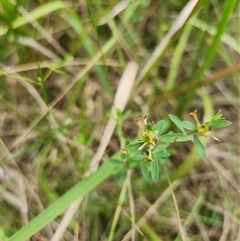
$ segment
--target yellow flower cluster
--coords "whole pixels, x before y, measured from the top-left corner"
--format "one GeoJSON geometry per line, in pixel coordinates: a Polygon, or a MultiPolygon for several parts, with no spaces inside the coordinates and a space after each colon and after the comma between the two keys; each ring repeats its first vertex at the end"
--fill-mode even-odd
{"type": "Polygon", "coordinates": [[[197,110],[194,110],[196,111],[190,113],[189,115],[193,116],[194,120],[196,121],[196,125],[199,135],[206,137],[210,136],[211,137],[217,141],[221,141],[218,138],[208,133],[209,132],[213,129],[209,126],[209,122],[206,122],[202,124],[201,125],[198,119],[197,112],[196,114],[197,110]]]}
{"type": "MultiPolygon", "coordinates": [[[[142,146],[139,147],[138,150],[146,151],[147,153],[146,161],[150,162],[154,161],[152,158],[152,151],[155,147],[157,144],[157,137],[156,132],[154,132],[150,130],[147,129],[148,124],[147,121],[147,116],[143,116],[145,117],[140,117],[135,119],[135,121],[138,125],[142,133],[141,135],[141,139],[138,141],[142,141],[143,142],[142,146]]],[[[153,128],[156,130],[155,125],[152,123],[153,128]]]]}

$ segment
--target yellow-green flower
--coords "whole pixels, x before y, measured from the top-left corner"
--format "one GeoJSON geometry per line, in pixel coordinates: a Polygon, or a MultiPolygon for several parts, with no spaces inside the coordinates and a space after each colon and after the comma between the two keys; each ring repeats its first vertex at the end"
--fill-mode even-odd
{"type": "Polygon", "coordinates": [[[141,132],[141,137],[139,141],[143,142],[143,144],[137,149],[140,150],[146,150],[148,155],[147,154],[146,161],[150,162],[154,161],[152,158],[152,151],[155,147],[157,144],[157,140],[156,129],[153,123],[152,123],[151,127],[155,130],[153,131],[148,129],[147,116],[143,116],[145,117],[140,117],[135,119],[135,121],[138,125],[142,133],[141,132]]]}
{"type": "Polygon", "coordinates": [[[221,141],[219,139],[209,133],[212,129],[210,125],[210,122],[206,122],[202,124],[201,125],[198,119],[197,112],[196,114],[197,110],[194,110],[196,111],[190,113],[189,115],[193,116],[193,117],[196,122],[197,131],[199,134],[200,135],[206,137],[210,136],[211,137],[217,141],[221,141]]]}

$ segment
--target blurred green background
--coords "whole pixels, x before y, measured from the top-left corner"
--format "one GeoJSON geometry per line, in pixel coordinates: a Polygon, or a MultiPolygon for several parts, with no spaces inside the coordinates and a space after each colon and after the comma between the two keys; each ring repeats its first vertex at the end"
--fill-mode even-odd
{"type": "MultiPolygon", "coordinates": [[[[163,118],[168,124],[165,131],[174,127],[166,116],[171,113],[184,120],[193,121],[187,114],[196,109],[201,120],[208,120],[221,109],[224,116],[233,123],[230,127],[214,132],[221,142],[205,138],[208,160],[201,159],[191,143],[172,145],[170,162],[166,165],[178,206],[179,218],[164,171],[160,169],[160,180],[154,183],[145,181],[138,168],[131,170],[125,166],[122,170],[110,175],[103,183],[95,183],[96,188],[85,197],[59,240],[180,240],[178,221],[182,224],[185,240],[224,241],[240,241],[239,222],[239,169],[239,73],[240,69],[239,24],[240,3],[235,0],[229,1],[214,0],[184,1],[143,0],[75,1],[15,1],[1,0],[1,28],[0,32],[1,46],[1,94],[1,239],[6,240],[85,177],[92,159],[97,151],[107,122],[111,115],[111,110],[120,79],[129,62],[135,62],[139,68],[135,82],[123,113],[128,113],[127,118],[117,124],[122,128],[122,135],[129,140],[136,138],[138,130],[133,118],[145,115],[156,122],[163,118]],[[136,231],[128,234],[133,226],[136,231]]],[[[31,240],[52,240],[63,218],[62,214],[49,224],[35,233],[31,240]]],[[[114,132],[101,159],[106,161],[122,149],[119,133],[114,132]]]]}

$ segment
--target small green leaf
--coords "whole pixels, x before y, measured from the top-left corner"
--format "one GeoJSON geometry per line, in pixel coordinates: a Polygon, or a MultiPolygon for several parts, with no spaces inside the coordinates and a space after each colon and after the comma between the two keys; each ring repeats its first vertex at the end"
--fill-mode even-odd
{"type": "Polygon", "coordinates": [[[129,110],[127,111],[122,113],[122,121],[124,121],[128,118],[131,113],[131,110],[129,110]]]}
{"type": "Polygon", "coordinates": [[[162,142],[154,148],[154,153],[164,152],[168,147],[170,143],[164,143],[162,142]]]}
{"type": "Polygon", "coordinates": [[[124,166],[125,168],[125,164],[122,160],[116,159],[110,159],[110,161],[112,161],[115,165],[115,167],[112,172],[113,175],[119,173],[122,169],[123,171],[124,166]]]}
{"type": "Polygon", "coordinates": [[[210,126],[215,129],[222,128],[226,127],[232,124],[230,121],[224,120],[215,120],[217,121],[210,122],[210,126]]]}
{"type": "Polygon", "coordinates": [[[125,160],[126,159],[128,155],[126,154],[121,154],[120,156],[122,160],[125,160]]]}
{"type": "Polygon", "coordinates": [[[171,154],[165,151],[166,152],[162,152],[154,153],[156,158],[158,159],[165,158],[169,158],[167,157],[171,156],[171,154]]]}
{"type": "Polygon", "coordinates": [[[125,145],[126,146],[130,145],[131,142],[127,139],[125,145]]]}
{"type": "Polygon", "coordinates": [[[69,62],[73,60],[74,59],[73,56],[69,55],[68,54],[65,58],[58,61],[54,64],[53,69],[55,69],[55,70],[64,66],[69,62]]]}
{"type": "Polygon", "coordinates": [[[137,143],[130,144],[125,146],[124,149],[126,149],[128,152],[130,154],[135,152],[139,150],[137,149],[142,146],[144,142],[135,142],[137,143]]]}
{"type": "Polygon", "coordinates": [[[151,176],[154,182],[155,181],[159,178],[159,164],[157,160],[155,158],[154,161],[150,163],[151,171],[151,176]]]}
{"type": "Polygon", "coordinates": [[[169,161],[169,159],[167,158],[162,158],[158,159],[159,164],[162,165],[163,165],[169,161]]]}
{"type": "Polygon", "coordinates": [[[154,125],[153,127],[152,123],[148,123],[146,127],[146,131],[147,130],[154,132],[155,130],[154,125]]]}
{"type": "Polygon", "coordinates": [[[212,118],[210,122],[217,121],[215,120],[223,119],[222,116],[221,110],[219,110],[217,114],[212,118]]]}
{"type": "Polygon", "coordinates": [[[176,116],[172,114],[167,115],[169,116],[169,117],[180,130],[185,134],[185,131],[183,127],[182,128],[181,120],[176,116]]]}
{"type": "Polygon", "coordinates": [[[140,152],[136,152],[130,159],[134,161],[140,161],[145,159],[146,157],[146,155],[145,155],[140,152]]]}
{"type": "Polygon", "coordinates": [[[160,136],[163,130],[165,123],[165,121],[164,120],[160,120],[157,124],[156,127],[158,134],[158,136],[160,136]]]}
{"type": "Polygon", "coordinates": [[[181,123],[182,127],[188,130],[194,131],[192,130],[197,130],[197,129],[191,122],[187,121],[182,121],[181,123]]]}
{"type": "Polygon", "coordinates": [[[193,135],[194,139],[194,143],[197,148],[200,155],[203,159],[206,159],[206,155],[205,148],[201,142],[196,135],[193,135]]]}
{"type": "Polygon", "coordinates": [[[169,143],[172,142],[180,142],[189,141],[190,139],[191,138],[187,135],[182,133],[170,133],[168,134],[162,135],[159,139],[160,142],[165,142],[163,143],[167,142],[169,143]]]}
{"type": "Polygon", "coordinates": [[[152,183],[152,180],[148,169],[149,165],[148,164],[150,163],[148,163],[144,161],[145,162],[140,162],[140,170],[145,180],[149,182],[151,181],[152,183]]]}

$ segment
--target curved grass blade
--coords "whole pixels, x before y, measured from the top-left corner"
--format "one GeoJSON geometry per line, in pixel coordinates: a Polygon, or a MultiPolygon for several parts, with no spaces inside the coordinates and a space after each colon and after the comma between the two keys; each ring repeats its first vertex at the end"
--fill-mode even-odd
{"type": "Polygon", "coordinates": [[[145,79],[149,75],[152,68],[157,64],[164,53],[169,46],[174,40],[177,34],[185,25],[190,18],[196,11],[204,1],[202,0],[197,0],[193,1],[189,1],[183,9],[173,25],[169,31],[164,37],[160,43],[156,48],[151,56],[151,57],[147,62],[144,67],[140,72],[136,82],[138,84],[145,79]]]}
{"type": "Polygon", "coordinates": [[[70,205],[81,197],[83,197],[92,190],[96,187],[104,180],[111,175],[118,165],[116,161],[110,160],[105,163],[93,174],[87,178],[83,180],[78,183],[62,196],[31,221],[11,237],[8,241],[25,241],[42,228],[67,209],[70,205]]]}
{"type": "MultiPolygon", "coordinates": [[[[50,13],[60,9],[66,9],[67,7],[67,5],[62,1],[52,1],[48,3],[40,6],[29,13],[31,16],[31,20],[30,18],[26,18],[26,16],[22,16],[14,20],[11,27],[13,28],[11,29],[15,29],[24,25],[31,21],[32,19],[36,19],[35,20],[41,17],[45,16],[50,13]]],[[[0,36],[2,36],[7,33],[8,29],[6,28],[2,28],[0,32],[0,36]]]]}

